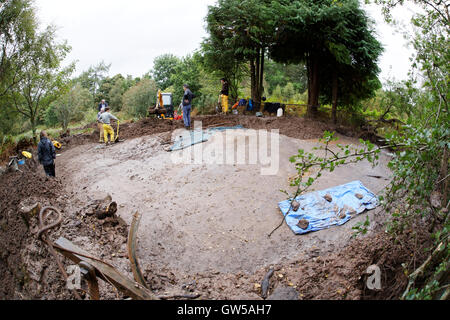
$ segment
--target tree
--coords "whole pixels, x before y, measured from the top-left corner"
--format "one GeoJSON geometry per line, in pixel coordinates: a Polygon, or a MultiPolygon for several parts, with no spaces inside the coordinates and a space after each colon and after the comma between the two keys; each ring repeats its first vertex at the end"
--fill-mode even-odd
{"type": "Polygon", "coordinates": [[[106,77],[112,64],[106,65],[104,61],[102,62],[95,66],[92,66],[86,71],[81,74],[77,79],[77,80],[82,86],[90,91],[94,100],[96,101],[99,100],[98,93],[102,82],[106,77]]]}
{"type": "Polygon", "coordinates": [[[109,104],[111,105],[113,109],[119,111],[122,109],[123,103],[123,94],[129,89],[127,85],[126,79],[122,77],[117,77],[115,81],[113,83],[110,91],[109,92],[109,104]]]}
{"type": "Polygon", "coordinates": [[[30,45],[33,41],[37,27],[36,19],[33,8],[31,6],[31,1],[25,0],[11,0],[5,1],[0,6],[0,97],[5,95],[17,84],[21,81],[23,76],[22,67],[25,62],[30,59],[32,51],[30,45]]]}
{"type": "Polygon", "coordinates": [[[106,77],[100,82],[100,86],[96,96],[97,100],[99,101],[103,99],[108,102],[110,106],[116,110],[121,110],[121,97],[117,97],[118,92],[122,94],[128,89],[125,84],[125,78],[120,74],[118,74],[113,77],[106,77]],[[116,96],[114,102],[111,101],[112,91],[114,87],[116,91],[114,93],[116,96]]]}
{"type": "Polygon", "coordinates": [[[36,131],[37,123],[42,111],[52,102],[56,100],[58,96],[62,91],[67,90],[68,77],[74,71],[74,65],[72,64],[65,68],[61,68],[60,64],[70,50],[66,43],[59,44],[54,42],[55,32],[55,27],[48,26],[46,30],[37,35],[30,45],[30,59],[24,62],[20,75],[21,81],[13,87],[12,98],[16,110],[30,120],[34,141],[37,142],[36,131]]]}
{"type": "Polygon", "coordinates": [[[138,118],[142,118],[146,117],[149,107],[156,105],[157,93],[157,86],[155,81],[147,78],[143,78],[139,83],[132,87],[124,94],[123,99],[123,111],[129,115],[138,118]]]}
{"type": "Polygon", "coordinates": [[[280,17],[277,41],[271,48],[271,57],[280,62],[303,62],[307,65],[308,85],[308,114],[313,115],[317,114],[321,87],[328,86],[334,88],[325,93],[327,97],[331,96],[336,105],[338,93],[342,95],[352,92],[354,97],[363,97],[376,89],[375,83],[379,70],[377,66],[377,61],[382,49],[378,41],[373,37],[368,18],[360,8],[358,1],[354,0],[337,1],[333,0],[315,0],[283,1],[274,3],[280,17]],[[358,94],[354,94],[354,90],[344,90],[358,83],[363,83],[358,94]],[[343,88],[338,91],[339,84],[343,88]],[[329,77],[324,77],[326,73],[329,77]]]}
{"type": "Polygon", "coordinates": [[[91,93],[86,89],[81,87],[80,83],[75,83],[68,92],[60,96],[57,100],[53,102],[47,110],[45,116],[47,125],[53,125],[57,122],[61,125],[64,132],[66,132],[71,121],[80,121],[83,117],[83,112],[87,111],[93,104],[91,93]]]}
{"type": "Polygon", "coordinates": [[[179,58],[171,54],[163,54],[163,55],[156,57],[154,61],[154,65],[152,70],[150,73],[153,78],[156,82],[158,87],[162,90],[164,90],[173,85],[172,76],[175,72],[176,68],[181,62],[179,58]]]}
{"type": "Polygon", "coordinates": [[[219,43],[226,48],[224,61],[227,55],[232,59],[230,63],[245,62],[249,63],[251,83],[251,94],[256,110],[260,108],[261,98],[264,91],[263,85],[265,58],[269,47],[274,43],[278,24],[278,14],[273,11],[273,1],[267,0],[219,0],[216,6],[210,6],[206,20],[207,22],[207,29],[210,36],[209,43],[217,53],[220,51],[219,43]]]}
{"type": "Polygon", "coordinates": [[[179,64],[175,67],[175,71],[171,77],[171,82],[173,83],[174,93],[173,91],[175,104],[176,105],[181,102],[184,93],[183,90],[183,84],[188,84],[192,92],[196,95],[196,99],[200,98],[201,94],[201,85],[200,81],[201,69],[201,57],[199,53],[194,53],[193,56],[189,55],[183,58],[179,64]]]}
{"type": "Polygon", "coordinates": [[[230,96],[233,101],[237,99],[239,86],[245,74],[248,73],[248,67],[241,61],[232,48],[225,45],[223,41],[212,36],[210,38],[203,41],[201,45],[202,49],[201,53],[203,56],[202,63],[205,70],[215,75],[217,79],[226,78],[229,84],[230,96]]]}

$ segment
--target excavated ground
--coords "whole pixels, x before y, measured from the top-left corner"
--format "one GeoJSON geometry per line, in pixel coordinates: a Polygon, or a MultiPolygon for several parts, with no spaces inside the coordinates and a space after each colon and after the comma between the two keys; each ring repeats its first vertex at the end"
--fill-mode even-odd
{"type": "MultiPolygon", "coordinates": [[[[409,260],[411,237],[406,234],[399,247],[380,228],[387,217],[379,208],[356,217],[343,226],[301,236],[295,236],[285,224],[269,239],[268,234],[281,222],[282,216],[276,205],[287,197],[278,190],[293,190],[288,181],[297,173],[288,159],[301,148],[311,152],[325,130],[337,130],[331,124],[296,118],[259,118],[242,116],[211,116],[197,118],[206,127],[243,125],[246,129],[280,129],[280,169],[275,176],[260,175],[261,165],[185,164],[173,164],[172,159],[176,153],[169,153],[165,150],[174,130],[183,127],[179,122],[148,120],[122,125],[120,131],[125,142],[106,148],[95,143],[98,134],[64,138],[65,150],[57,159],[57,180],[47,179],[36,164],[23,173],[9,173],[1,176],[1,226],[3,230],[0,241],[2,255],[0,264],[1,286],[0,299],[68,299],[73,297],[67,290],[47,249],[36,238],[32,226],[29,230],[17,213],[17,208],[37,201],[58,207],[64,214],[63,226],[52,232],[52,238],[64,236],[84,249],[115,266],[118,270],[132,278],[126,250],[126,237],[133,213],[139,210],[143,215],[139,231],[138,256],[148,284],[155,293],[166,295],[192,292],[201,294],[201,299],[261,299],[261,281],[270,267],[276,270],[270,281],[269,294],[274,293],[272,298],[321,299],[395,298],[406,281],[400,264],[409,260]],[[119,205],[118,215],[125,221],[119,224],[99,220],[86,214],[86,205],[93,198],[101,198],[109,193],[119,205]],[[376,263],[382,264],[384,275],[382,292],[367,292],[364,285],[364,273],[368,266],[376,263]],[[372,221],[368,236],[352,239],[352,227],[368,215],[372,221]]],[[[387,155],[383,155],[379,167],[373,168],[367,163],[354,164],[323,176],[313,187],[318,190],[360,179],[374,193],[380,193],[388,182],[387,155]]],[[[109,285],[101,282],[102,299],[122,299],[109,285]]],[[[206,149],[216,147],[222,143],[223,134],[219,134],[200,146],[206,149]]],[[[420,232],[413,245],[427,246],[426,234],[420,232]]],[[[242,135],[243,130],[234,130],[227,133],[228,140],[242,135]]],[[[340,143],[359,143],[353,138],[340,136],[340,143]]],[[[414,263],[418,264],[423,257],[414,255],[414,263]]]]}

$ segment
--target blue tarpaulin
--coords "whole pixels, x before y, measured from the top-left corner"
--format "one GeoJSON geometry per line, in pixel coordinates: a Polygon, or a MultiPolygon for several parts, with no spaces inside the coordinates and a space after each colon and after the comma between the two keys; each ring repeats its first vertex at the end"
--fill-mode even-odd
{"type": "MultiPolygon", "coordinates": [[[[300,196],[295,199],[301,206],[296,213],[292,208],[286,218],[286,222],[291,229],[296,234],[303,234],[328,228],[335,225],[342,225],[349,221],[352,217],[365,211],[376,208],[379,204],[377,196],[369,190],[359,181],[355,181],[350,183],[324,190],[310,193],[300,196]],[[298,226],[299,221],[303,219],[309,221],[309,226],[305,230],[298,226]],[[324,197],[329,194],[332,198],[332,202],[328,202],[324,197]],[[357,196],[363,196],[360,200],[357,196]],[[346,214],[344,218],[342,214],[346,214]]],[[[289,212],[292,200],[287,200],[279,203],[279,207],[284,216],[289,212]]]]}
{"type": "Polygon", "coordinates": [[[187,131],[177,138],[174,142],[170,150],[171,151],[181,150],[192,146],[196,144],[201,143],[208,141],[211,136],[214,132],[237,129],[243,129],[243,126],[239,125],[234,127],[225,127],[209,128],[205,130],[199,130],[187,131]]]}

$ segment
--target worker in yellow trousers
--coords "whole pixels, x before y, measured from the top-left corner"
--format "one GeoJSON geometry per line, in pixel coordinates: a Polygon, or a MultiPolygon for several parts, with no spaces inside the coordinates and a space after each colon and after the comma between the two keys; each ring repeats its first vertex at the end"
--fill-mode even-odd
{"type": "Polygon", "coordinates": [[[114,144],[115,138],[115,136],[113,128],[111,126],[111,120],[114,120],[119,121],[118,118],[117,118],[110,113],[110,108],[106,107],[104,113],[100,115],[100,120],[103,125],[104,136],[105,144],[108,144],[108,135],[110,135],[110,142],[114,144]]]}
{"type": "Polygon", "coordinates": [[[228,100],[229,92],[229,85],[226,79],[222,77],[221,81],[222,85],[221,96],[221,100],[222,112],[226,114],[229,110],[228,100]]]}

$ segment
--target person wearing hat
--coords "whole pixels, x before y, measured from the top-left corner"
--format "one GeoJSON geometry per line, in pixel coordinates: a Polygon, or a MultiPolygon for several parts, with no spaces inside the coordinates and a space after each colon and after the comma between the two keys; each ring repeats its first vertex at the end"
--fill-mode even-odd
{"type": "Polygon", "coordinates": [[[222,78],[221,81],[222,85],[222,89],[220,93],[220,99],[222,108],[222,112],[226,114],[227,113],[228,113],[229,106],[228,104],[229,90],[229,86],[228,81],[224,78],[222,78]]]}
{"type": "Polygon", "coordinates": [[[182,102],[183,110],[183,116],[184,124],[186,129],[189,130],[191,126],[191,121],[192,101],[194,97],[195,99],[195,95],[192,93],[187,84],[186,83],[183,87],[184,93],[182,102]]]}
{"type": "Polygon", "coordinates": [[[39,163],[43,165],[46,175],[50,177],[56,177],[55,170],[55,165],[56,153],[55,148],[53,144],[48,137],[47,133],[43,130],[40,134],[40,141],[38,145],[38,159],[39,163]]]}
{"type": "Polygon", "coordinates": [[[105,108],[105,112],[101,114],[99,119],[102,124],[104,133],[104,141],[107,146],[108,142],[108,135],[110,135],[110,142],[114,144],[115,138],[115,136],[113,128],[111,126],[111,120],[119,121],[119,119],[114,116],[109,112],[110,108],[108,106],[105,108]]]}

